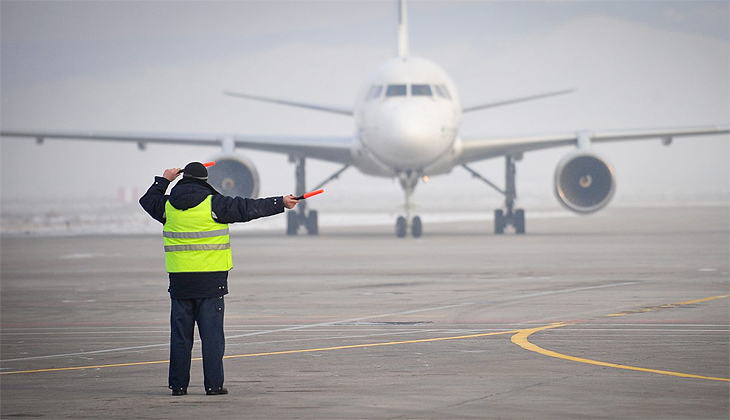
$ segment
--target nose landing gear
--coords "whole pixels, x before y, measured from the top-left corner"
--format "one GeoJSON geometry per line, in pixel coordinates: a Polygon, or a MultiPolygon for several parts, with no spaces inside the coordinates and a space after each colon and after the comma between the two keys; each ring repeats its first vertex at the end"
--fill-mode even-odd
{"type": "Polygon", "coordinates": [[[407,219],[403,216],[399,216],[396,221],[395,231],[397,237],[402,238],[406,236],[409,228],[413,237],[416,238],[420,237],[422,233],[422,222],[420,216],[414,216],[410,222],[410,227],[407,219]]]}
{"type": "Polygon", "coordinates": [[[420,216],[415,216],[411,219],[411,197],[420,178],[419,174],[411,170],[398,173],[398,177],[405,194],[405,202],[404,206],[405,216],[399,216],[396,221],[395,230],[397,237],[402,238],[406,236],[410,227],[410,233],[415,238],[422,236],[422,222],[420,216]]]}

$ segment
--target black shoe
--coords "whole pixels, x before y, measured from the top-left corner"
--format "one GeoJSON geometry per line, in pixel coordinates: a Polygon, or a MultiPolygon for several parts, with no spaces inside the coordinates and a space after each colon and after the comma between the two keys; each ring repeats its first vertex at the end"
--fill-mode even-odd
{"type": "Polygon", "coordinates": [[[185,389],[173,389],[172,391],[172,395],[174,396],[178,396],[187,395],[187,390],[185,389]]]}
{"type": "Polygon", "coordinates": [[[228,394],[228,390],[225,388],[220,388],[216,390],[211,389],[206,392],[206,395],[221,395],[228,394]]]}

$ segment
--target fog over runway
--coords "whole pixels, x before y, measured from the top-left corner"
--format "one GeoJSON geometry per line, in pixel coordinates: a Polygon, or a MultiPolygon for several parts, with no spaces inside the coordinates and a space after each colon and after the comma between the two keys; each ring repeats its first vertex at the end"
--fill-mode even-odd
{"type": "MultiPolygon", "coordinates": [[[[698,418],[727,419],[730,414],[730,209],[726,206],[670,208],[610,208],[591,217],[527,217],[527,235],[493,235],[490,220],[430,222],[419,239],[393,237],[392,225],[344,226],[322,225],[320,237],[286,237],[281,230],[238,231],[232,239],[235,266],[226,299],[226,396],[205,396],[200,360],[193,362],[188,396],[173,398],[167,388],[169,303],[161,239],[157,234],[36,237],[2,236],[0,369],[1,412],[3,417],[87,418],[583,418],[698,418]]],[[[200,356],[200,342],[195,343],[194,356],[200,356]]]]}

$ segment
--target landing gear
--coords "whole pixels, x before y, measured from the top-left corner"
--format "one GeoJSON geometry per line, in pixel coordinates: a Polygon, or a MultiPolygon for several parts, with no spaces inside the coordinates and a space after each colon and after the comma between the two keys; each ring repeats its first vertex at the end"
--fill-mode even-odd
{"type": "Polygon", "coordinates": [[[503,234],[506,226],[511,225],[513,226],[517,234],[525,234],[525,226],[524,209],[517,209],[513,214],[507,213],[506,216],[501,208],[494,211],[494,230],[495,234],[503,234]]]}
{"type": "Polygon", "coordinates": [[[413,237],[417,238],[422,235],[422,224],[421,219],[418,215],[411,218],[410,212],[411,206],[411,197],[416,186],[420,178],[420,175],[413,171],[409,170],[404,172],[399,173],[398,177],[405,194],[405,205],[404,203],[405,216],[399,216],[396,221],[395,231],[397,237],[401,238],[405,237],[409,229],[413,237]]]}
{"type": "Polygon", "coordinates": [[[411,230],[413,237],[420,237],[422,233],[422,225],[421,220],[419,216],[415,216],[412,221],[411,228],[411,230]]]}
{"type": "Polygon", "coordinates": [[[515,161],[521,160],[521,155],[512,156],[512,155],[505,156],[505,181],[506,187],[504,191],[484,177],[464,164],[463,167],[475,177],[480,179],[505,196],[505,205],[506,209],[497,209],[494,213],[494,234],[503,234],[506,226],[512,226],[517,234],[525,234],[525,214],[523,209],[515,209],[514,205],[516,197],[516,191],[515,178],[516,172],[515,161]]]}
{"type": "Polygon", "coordinates": [[[506,220],[504,216],[504,213],[502,209],[498,209],[494,211],[494,230],[495,234],[502,234],[504,233],[504,229],[506,225],[506,220]]]}
{"type": "MultiPolygon", "coordinates": [[[[287,213],[287,235],[296,235],[300,226],[305,227],[309,235],[318,235],[318,219],[316,211],[307,211],[307,204],[306,200],[301,200],[294,210],[287,213]]],[[[298,196],[305,193],[305,158],[294,158],[290,156],[290,161],[294,161],[296,165],[295,173],[296,177],[296,195],[298,196]]]]}
{"type": "Polygon", "coordinates": [[[306,228],[308,235],[318,235],[318,213],[316,210],[312,210],[307,213],[302,214],[302,213],[295,211],[291,211],[287,213],[287,235],[296,235],[300,226],[304,226],[306,228]]]}
{"type": "Polygon", "coordinates": [[[309,216],[306,220],[305,226],[309,235],[318,235],[318,211],[314,210],[309,211],[309,216]]]}
{"type": "Polygon", "coordinates": [[[286,230],[287,235],[296,235],[299,225],[299,216],[296,211],[291,211],[287,213],[287,232],[286,230]]]}
{"type": "Polygon", "coordinates": [[[517,234],[524,234],[525,232],[525,214],[523,209],[517,209],[515,214],[516,218],[514,224],[515,229],[517,234]]]}
{"type": "Polygon", "coordinates": [[[406,236],[407,228],[407,222],[405,217],[401,216],[399,216],[396,221],[396,225],[395,229],[397,237],[402,238],[406,236]]]}
{"type": "MultiPolygon", "coordinates": [[[[406,236],[408,231],[409,225],[407,220],[404,216],[399,216],[396,221],[395,230],[397,237],[402,238],[406,236]]],[[[411,221],[410,226],[411,233],[414,238],[420,237],[422,233],[422,224],[421,220],[419,216],[415,216],[411,221]]]]}
{"type": "MultiPolygon", "coordinates": [[[[308,235],[319,235],[318,222],[318,212],[315,210],[307,210],[307,204],[306,200],[301,200],[293,211],[287,211],[287,224],[286,233],[291,236],[296,235],[300,227],[305,227],[308,235]]],[[[296,195],[299,196],[306,192],[305,179],[305,158],[290,156],[288,161],[296,163],[295,173],[296,183],[296,195]]],[[[346,165],[340,169],[315,188],[315,190],[320,188],[332,180],[337,179],[341,173],[345,171],[351,165],[346,165]]]]}

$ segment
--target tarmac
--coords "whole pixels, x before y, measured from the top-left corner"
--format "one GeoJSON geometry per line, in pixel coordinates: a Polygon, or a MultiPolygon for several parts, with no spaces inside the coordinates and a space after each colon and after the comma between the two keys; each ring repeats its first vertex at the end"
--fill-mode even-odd
{"type": "MultiPolygon", "coordinates": [[[[230,294],[226,296],[226,396],[205,396],[200,360],[193,361],[188,395],[174,398],[167,387],[169,302],[161,235],[1,238],[0,375],[0,413],[3,418],[30,417],[36,418],[315,419],[354,418],[372,419],[513,418],[519,419],[686,418],[728,419],[730,415],[730,213],[728,206],[667,208],[609,208],[593,216],[531,217],[527,210],[527,235],[494,235],[489,222],[425,223],[422,238],[397,239],[392,226],[320,227],[320,236],[287,237],[281,232],[238,233],[232,240],[235,267],[229,278],[230,294]]],[[[194,355],[200,357],[200,342],[195,342],[194,355]]]]}

